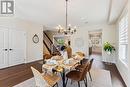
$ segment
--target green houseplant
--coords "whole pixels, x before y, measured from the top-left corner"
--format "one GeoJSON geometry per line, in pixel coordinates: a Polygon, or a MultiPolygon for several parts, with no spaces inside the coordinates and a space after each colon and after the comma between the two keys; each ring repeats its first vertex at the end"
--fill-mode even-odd
{"type": "MultiPolygon", "coordinates": [[[[115,47],[108,42],[105,42],[104,44],[104,48],[103,48],[105,52],[110,56],[108,57],[113,56],[110,54],[112,54],[114,50],[115,52],[115,47]]],[[[107,64],[112,65],[112,63],[110,62],[107,62],[109,61],[111,60],[109,58],[106,58],[106,65],[107,64]],[[108,61],[107,61],[107,59],[109,59],[108,61]]]]}
{"type": "Polygon", "coordinates": [[[64,44],[64,40],[62,39],[58,39],[58,44],[63,46],[64,44]]]}
{"type": "Polygon", "coordinates": [[[112,54],[113,51],[115,51],[115,47],[108,42],[105,42],[104,45],[104,52],[105,50],[108,54],[112,54]]]}

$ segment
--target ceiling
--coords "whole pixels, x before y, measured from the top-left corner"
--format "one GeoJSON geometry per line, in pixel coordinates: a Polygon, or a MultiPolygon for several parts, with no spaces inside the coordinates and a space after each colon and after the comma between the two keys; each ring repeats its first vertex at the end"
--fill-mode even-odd
{"type": "MultiPolygon", "coordinates": [[[[114,23],[120,15],[123,9],[126,4],[127,0],[69,0],[69,10],[68,8],[69,13],[68,15],[69,23],[73,25],[78,25],[76,26],[80,27],[88,25],[93,25],[105,23],[114,23]]],[[[60,24],[64,26],[65,22],[65,0],[15,0],[15,17],[36,22],[42,24],[46,26],[53,27],[55,27],[60,24]]]]}

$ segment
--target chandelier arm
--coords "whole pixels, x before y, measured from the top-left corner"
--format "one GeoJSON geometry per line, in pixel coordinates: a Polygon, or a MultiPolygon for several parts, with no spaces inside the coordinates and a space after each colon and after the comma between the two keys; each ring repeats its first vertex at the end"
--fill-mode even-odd
{"type": "Polygon", "coordinates": [[[71,25],[68,25],[68,0],[65,0],[66,3],[64,4],[66,5],[65,8],[65,29],[64,29],[60,26],[57,27],[59,28],[58,32],[63,34],[64,32],[65,35],[70,34],[74,34],[76,32],[76,28],[74,26],[74,30],[72,27],[71,29],[71,25]]]}

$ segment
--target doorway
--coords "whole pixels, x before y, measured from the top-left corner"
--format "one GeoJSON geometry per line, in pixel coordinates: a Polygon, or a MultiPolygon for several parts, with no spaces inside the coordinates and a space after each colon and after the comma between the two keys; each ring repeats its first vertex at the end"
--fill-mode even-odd
{"type": "Polygon", "coordinates": [[[96,60],[100,60],[101,62],[102,56],[102,30],[93,30],[95,31],[90,31],[88,32],[89,40],[89,56],[90,58],[94,58],[96,60]]]}

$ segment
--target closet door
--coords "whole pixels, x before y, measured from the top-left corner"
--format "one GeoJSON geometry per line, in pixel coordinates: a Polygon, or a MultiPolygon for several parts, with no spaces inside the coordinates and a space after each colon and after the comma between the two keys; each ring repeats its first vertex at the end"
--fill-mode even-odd
{"type": "Polygon", "coordinates": [[[7,67],[8,65],[8,29],[6,29],[0,28],[0,69],[3,68],[7,67]]]}
{"type": "Polygon", "coordinates": [[[9,66],[11,66],[21,64],[25,62],[26,54],[26,33],[22,31],[13,30],[9,30],[9,66]]]}

